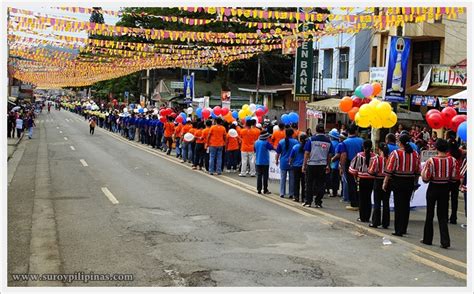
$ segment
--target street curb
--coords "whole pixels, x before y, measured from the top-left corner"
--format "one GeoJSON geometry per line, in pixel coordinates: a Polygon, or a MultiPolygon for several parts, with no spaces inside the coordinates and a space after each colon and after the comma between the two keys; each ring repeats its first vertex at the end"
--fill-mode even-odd
{"type": "Polygon", "coordinates": [[[24,136],[24,132],[22,132],[22,134],[20,138],[18,138],[18,139],[15,143],[11,144],[7,144],[7,145],[12,146],[17,146],[20,142],[24,136]]]}

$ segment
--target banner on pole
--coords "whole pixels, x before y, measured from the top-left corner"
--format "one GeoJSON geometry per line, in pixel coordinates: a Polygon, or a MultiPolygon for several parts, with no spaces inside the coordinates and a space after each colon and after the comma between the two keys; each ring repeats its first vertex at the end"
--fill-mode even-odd
{"type": "Polygon", "coordinates": [[[406,83],[408,70],[408,65],[411,43],[411,39],[395,36],[390,36],[390,42],[389,53],[387,56],[387,62],[383,94],[383,100],[394,102],[405,102],[406,83]]]}
{"type": "Polygon", "coordinates": [[[185,103],[189,104],[190,102],[191,104],[193,97],[194,99],[194,73],[190,74],[192,75],[185,75],[183,79],[183,83],[185,96],[185,103]]]}
{"type": "MultiPolygon", "coordinates": [[[[294,101],[310,101],[312,92],[313,68],[313,43],[312,39],[310,39],[302,42],[300,48],[299,46],[296,53],[295,66],[295,76],[294,81],[295,85],[294,92],[294,101]]],[[[303,23],[301,26],[300,31],[307,31],[313,29],[314,25],[310,24],[303,23]]]]}

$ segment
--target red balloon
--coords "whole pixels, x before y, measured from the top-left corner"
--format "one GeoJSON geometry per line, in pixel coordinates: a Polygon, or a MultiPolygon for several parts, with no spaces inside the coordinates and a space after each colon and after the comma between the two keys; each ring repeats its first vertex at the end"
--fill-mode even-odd
{"type": "Polygon", "coordinates": [[[433,129],[439,129],[443,127],[444,123],[443,119],[440,113],[432,113],[430,116],[426,117],[426,120],[429,126],[433,129]]]}
{"type": "Polygon", "coordinates": [[[172,118],[176,118],[177,114],[173,112],[168,116],[171,116],[172,118]]]}
{"type": "Polygon", "coordinates": [[[425,116],[427,119],[431,114],[436,113],[440,114],[442,113],[438,110],[436,109],[432,109],[428,111],[425,116]]]}
{"type": "Polygon", "coordinates": [[[365,104],[367,104],[371,102],[371,99],[367,98],[364,98],[362,101],[362,105],[365,104]]]}
{"type": "Polygon", "coordinates": [[[177,116],[175,121],[179,123],[182,123],[183,121],[183,117],[181,116],[177,116]]]}
{"type": "Polygon", "coordinates": [[[441,116],[443,117],[444,125],[447,129],[448,128],[450,127],[452,118],[457,115],[457,114],[456,110],[452,107],[445,107],[441,112],[441,116]]]}
{"type": "Polygon", "coordinates": [[[360,107],[362,105],[363,101],[361,98],[357,97],[353,99],[353,105],[351,106],[356,107],[360,107]]]}
{"type": "Polygon", "coordinates": [[[264,114],[267,114],[269,110],[267,106],[264,106],[264,114]]]}
{"type": "Polygon", "coordinates": [[[221,115],[221,109],[222,111],[221,107],[217,106],[216,105],[213,109],[214,114],[217,116],[221,115]]]}
{"type": "Polygon", "coordinates": [[[262,123],[263,121],[263,117],[261,116],[257,116],[257,121],[258,123],[262,123]]]}
{"type": "Polygon", "coordinates": [[[166,122],[166,117],[165,116],[161,116],[160,119],[161,122],[164,123],[166,122]]]}
{"type": "Polygon", "coordinates": [[[452,119],[449,128],[450,128],[454,131],[457,132],[457,130],[460,124],[467,120],[467,115],[455,115],[452,119]]]}
{"type": "Polygon", "coordinates": [[[230,110],[227,108],[225,107],[221,109],[221,114],[222,116],[226,116],[229,112],[230,110]]]}
{"type": "Polygon", "coordinates": [[[264,109],[263,111],[260,107],[259,109],[257,109],[255,113],[257,117],[260,117],[264,115],[264,109]]]}
{"type": "Polygon", "coordinates": [[[202,116],[204,119],[208,119],[211,114],[209,110],[206,108],[202,110],[202,116]]]}

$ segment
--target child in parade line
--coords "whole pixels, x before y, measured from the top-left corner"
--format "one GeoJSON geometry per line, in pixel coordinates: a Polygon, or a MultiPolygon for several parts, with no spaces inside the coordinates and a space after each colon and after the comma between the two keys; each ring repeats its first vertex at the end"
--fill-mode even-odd
{"type": "Polygon", "coordinates": [[[254,151],[256,155],[256,161],[257,183],[257,193],[260,194],[262,193],[262,188],[264,194],[272,194],[268,189],[269,168],[270,162],[270,152],[268,151],[274,150],[273,146],[269,143],[268,139],[270,138],[270,134],[266,131],[261,131],[259,138],[254,144],[254,151]]]}

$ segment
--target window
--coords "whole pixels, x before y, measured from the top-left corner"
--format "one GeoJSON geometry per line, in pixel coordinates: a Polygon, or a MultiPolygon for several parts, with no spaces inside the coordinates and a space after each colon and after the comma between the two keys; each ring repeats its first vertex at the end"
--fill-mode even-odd
{"type": "Polygon", "coordinates": [[[349,62],[349,48],[347,47],[343,48],[340,48],[339,51],[339,71],[338,78],[342,79],[346,79],[348,78],[349,62]]]}
{"type": "Polygon", "coordinates": [[[413,42],[412,65],[411,85],[417,84],[420,78],[418,75],[418,64],[439,64],[440,60],[440,40],[432,40],[434,41],[413,42]]]}
{"type": "Polygon", "coordinates": [[[332,78],[333,59],[333,49],[326,49],[328,50],[324,50],[324,56],[323,73],[323,77],[326,78],[332,78]]]}

